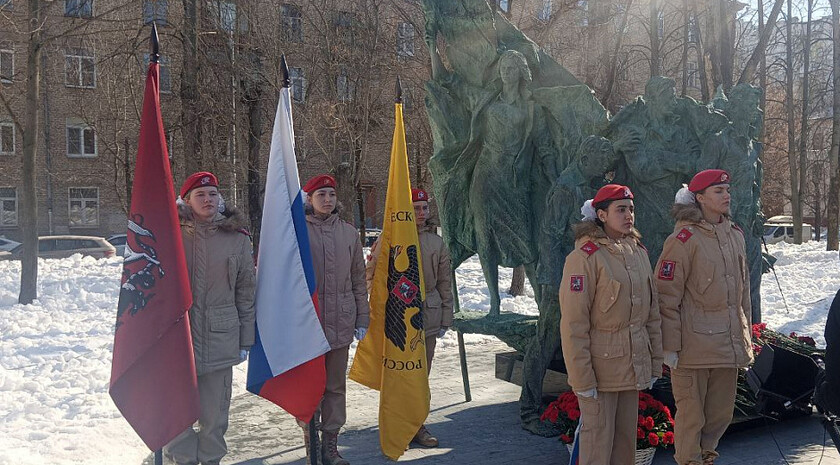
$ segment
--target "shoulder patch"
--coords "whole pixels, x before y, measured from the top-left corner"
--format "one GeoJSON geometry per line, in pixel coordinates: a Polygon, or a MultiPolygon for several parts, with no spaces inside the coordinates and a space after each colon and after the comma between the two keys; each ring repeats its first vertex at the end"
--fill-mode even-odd
{"type": "Polygon", "coordinates": [[[583,251],[589,256],[590,256],[596,252],[599,248],[596,244],[591,241],[588,241],[579,249],[583,251]]]}
{"type": "Polygon", "coordinates": [[[685,243],[691,238],[693,234],[686,228],[683,228],[676,236],[677,239],[684,243],[685,243]]]}
{"type": "Polygon", "coordinates": [[[585,276],[579,275],[575,275],[570,277],[570,292],[580,293],[584,292],[585,284],[585,276]]]}
{"type": "Polygon", "coordinates": [[[675,261],[671,261],[663,260],[660,266],[660,269],[657,277],[661,280],[665,280],[672,281],[674,278],[675,261]]]}

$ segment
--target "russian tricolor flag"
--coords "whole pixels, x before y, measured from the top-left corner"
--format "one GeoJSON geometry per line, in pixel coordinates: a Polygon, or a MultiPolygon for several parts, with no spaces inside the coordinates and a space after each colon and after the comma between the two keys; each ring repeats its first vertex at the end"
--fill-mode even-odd
{"type": "Polygon", "coordinates": [[[256,341],[250,352],[247,381],[247,390],[275,403],[303,422],[310,421],[323,395],[326,377],[323,354],[330,350],[318,316],[315,277],[311,259],[302,193],[299,180],[294,149],[294,134],[288,73],[283,57],[284,80],[275,119],[268,166],[257,269],[256,312],[256,341]]]}

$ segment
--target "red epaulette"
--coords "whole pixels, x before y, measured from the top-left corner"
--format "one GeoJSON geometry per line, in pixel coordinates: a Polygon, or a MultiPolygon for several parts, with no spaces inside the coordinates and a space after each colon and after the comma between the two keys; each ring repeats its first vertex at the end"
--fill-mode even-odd
{"type": "Polygon", "coordinates": [[[684,243],[685,243],[691,238],[693,234],[687,229],[683,228],[676,236],[677,239],[684,243]]]}
{"type": "Polygon", "coordinates": [[[591,241],[587,241],[580,249],[583,251],[589,256],[590,256],[596,252],[599,248],[596,244],[591,241]]]}
{"type": "Polygon", "coordinates": [[[245,228],[240,228],[236,231],[250,238],[252,236],[250,232],[245,228]]]}
{"type": "Polygon", "coordinates": [[[742,236],[744,236],[744,232],[742,228],[738,225],[736,223],[732,222],[731,224],[733,228],[742,234],[742,236]]]}

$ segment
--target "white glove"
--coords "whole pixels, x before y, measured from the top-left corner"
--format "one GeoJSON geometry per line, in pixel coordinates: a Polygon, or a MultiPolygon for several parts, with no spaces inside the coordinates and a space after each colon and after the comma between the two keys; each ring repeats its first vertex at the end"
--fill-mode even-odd
{"type": "Polygon", "coordinates": [[[666,351],[664,354],[664,364],[671,368],[672,370],[677,368],[678,362],[678,355],[676,352],[672,352],[666,351]]]}
{"type": "Polygon", "coordinates": [[[652,389],[655,383],[659,378],[657,377],[651,377],[650,382],[647,388],[648,389],[652,389]]]}
{"type": "Polygon", "coordinates": [[[593,388],[585,391],[575,391],[575,394],[580,397],[583,397],[596,399],[598,398],[597,393],[597,388],[593,388]]]}
{"type": "Polygon", "coordinates": [[[437,337],[440,338],[444,337],[448,329],[447,327],[441,327],[440,329],[437,337]]]}
{"type": "Polygon", "coordinates": [[[367,328],[363,327],[359,327],[355,329],[355,337],[360,343],[365,337],[367,332],[367,328]]]}
{"type": "Polygon", "coordinates": [[[245,349],[241,349],[239,355],[240,363],[246,361],[248,357],[249,351],[245,349]]]}

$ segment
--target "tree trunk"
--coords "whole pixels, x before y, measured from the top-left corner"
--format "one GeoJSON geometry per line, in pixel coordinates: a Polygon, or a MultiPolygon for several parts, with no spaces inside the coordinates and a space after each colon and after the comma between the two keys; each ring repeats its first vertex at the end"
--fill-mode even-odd
{"type": "Polygon", "coordinates": [[[627,0],[622,16],[613,51],[612,57],[610,57],[610,65],[607,76],[607,81],[603,98],[603,104],[609,109],[613,107],[611,100],[614,88],[616,77],[618,70],[620,50],[624,39],[626,35],[627,24],[630,10],[634,0],[627,0]]]}
{"type": "MultiPolygon", "coordinates": [[[[694,26],[694,32],[697,41],[695,45],[697,59],[701,93],[701,100],[704,102],[710,102],[710,91],[708,85],[708,81],[704,45],[704,38],[701,34],[701,30],[699,24],[699,20],[696,20],[694,26]]],[[[699,18],[696,7],[696,3],[693,3],[691,12],[695,18],[699,18]]]]}
{"type": "MultiPolygon", "coordinates": [[[[805,195],[805,188],[808,181],[806,177],[808,170],[807,150],[809,138],[809,128],[808,119],[809,113],[808,106],[810,95],[810,81],[809,77],[810,67],[811,39],[811,20],[813,8],[813,0],[808,0],[807,7],[806,35],[803,47],[804,58],[803,63],[801,125],[799,132],[799,195],[800,201],[805,195]]],[[[804,240],[803,235],[803,229],[800,223],[797,237],[797,226],[795,221],[794,226],[795,239],[800,243],[804,240]]]]}
{"type": "Polygon", "coordinates": [[[510,287],[508,293],[512,296],[519,296],[524,295],[524,286],[526,274],[525,271],[524,266],[521,265],[514,268],[510,287]]]}
{"type": "Polygon", "coordinates": [[[198,81],[200,62],[198,58],[198,42],[197,27],[198,17],[197,0],[183,0],[184,13],[183,28],[183,65],[181,73],[180,95],[183,127],[182,132],[184,147],[184,177],[201,170],[203,166],[201,140],[202,127],[200,119],[198,81]]]}
{"type": "Polygon", "coordinates": [[[29,27],[30,27],[27,56],[26,107],[24,115],[22,184],[21,195],[21,221],[23,248],[21,264],[21,276],[19,304],[31,304],[37,297],[38,264],[37,259],[38,243],[36,180],[35,164],[37,153],[39,110],[42,39],[41,8],[40,0],[28,0],[29,27]]]}
{"type": "MultiPolygon", "coordinates": [[[[840,190],[838,184],[838,154],[840,154],[840,111],[834,111],[832,119],[832,135],[829,159],[829,171],[828,216],[827,250],[838,250],[840,246],[840,239],[838,239],[838,230],[840,230],[840,190]]],[[[830,0],[832,12],[833,64],[833,70],[840,70],[840,0],[830,0]]],[[[833,88],[832,93],[834,110],[840,109],[840,73],[836,72],[833,75],[833,88]]]]}
{"type": "Polygon", "coordinates": [[[649,10],[650,22],[649,38],[650,42],[650,77],[659,76],[661,72],[660,40],[659,31],[659,15],[658,0],[650,0],[649,10]]]}
{"type": "MultiPolygon", "coordinates": [[[[719,16],[719,47],[720,59],[721,81],[725,93],[729,93],[733,85],[734,63],[734,45],[732,31],[730,30],[732,22],[730,21],[729,0],[718,0],[719,16]]],[[[734,22],[734,11],[731,18],[734,22]]]]}
{"type": "MultiPolygon", "coordinates": [[[[246,95],[249,125],[248,142],[247,189],[249,219],[255,255],[258,253],[261,229],[262,209],[262,195],[260,175],[260,164],[261,138],[263,134],[262,89],[262,82],[257,78],[252,80],[246,95]]],[[[257,69],[261,69],[261,58],[256,57],[255,64],[257,69]]],[[[250,75],[257,75],[257,72],[250,75]]]]}
{"type": "Polygon", "coordinates": [[[338,201],[342,204],[342,208],[339,214],[341,219],[351,224],[355,225],[354,217],[353,213],[354,209],[353,207],[356,200],[355,190],[354,188],[351,164],[348,162],[340,162],[335,169],[335,174],[337,186],[336,192],[338,201]]]}
{"type": "Polygon", "coordinates": [[[786,38],[786,96],[785,101],[786,111],[788,146],[788,157],[790,176],[791,204],[794,233],[794,243],[801,244],[802,240],[802,209],[798,174],[799,168],[796,153],[796,136],[793,85],[793,56],[792,17],[792,0],[787,0],[786,38]]]}
{"type": "Polygon", "coordinates": [[[691,27],[691,16],[690,7],[688,0],[684,0],[683,16],[684,22],[683,38],[681,62],[682,73],[681,96],[685,97],[687,93],[688,81],[688,71],[687,67],[689,43],[689,30],[691,27]]]}
{"type": "MultiPolygon", "coordinates": [[[[760,25],[759,41],[756,47],[753,51],[743,70],[737,84],[751,83],[759,63],[764,63],[766,56],[766,52],[767,44],[775,28],[775,24],[785,0],[775,0],[769,16],[762,29],[760,25]]],[[[763,2],[761,2],[761,18],[763,18],[763,2]]],[[[767,89],[763,85],[762,89],[767,89]]]]}

